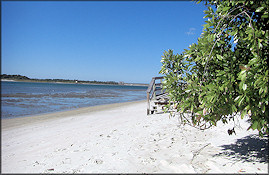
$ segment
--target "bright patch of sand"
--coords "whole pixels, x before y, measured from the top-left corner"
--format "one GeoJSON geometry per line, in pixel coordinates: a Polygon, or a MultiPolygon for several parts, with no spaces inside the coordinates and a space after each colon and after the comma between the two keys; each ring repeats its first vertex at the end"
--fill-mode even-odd
{"type": "Polygon", "coordinates": [[[125,103],[78,109],[78,110],[22,118],[2,120],[2,173],[268,173],[268,139],[258,139],[256,131],[245,131],[249,124],[244,120],[239,119],[235,128],[236,135],[228,135],[227,130],[234,127],[233,121],[227,125],[220,123],[215,127],[204,131],[198,130],[187,125],[183,126],[179,126],[177,117],[169,118],[169,114],[157,114],[146,116],[146,109],[147,105],[145,101],[139,102],[125,103]]]}

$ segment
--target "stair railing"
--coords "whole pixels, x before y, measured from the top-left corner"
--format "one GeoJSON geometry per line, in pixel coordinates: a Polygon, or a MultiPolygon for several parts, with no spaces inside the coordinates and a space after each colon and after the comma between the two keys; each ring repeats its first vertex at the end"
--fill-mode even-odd
{"type": "Polygon", "coordinates": [[[153,77],[148,87],[147,92],[147,115],[149,114],[150,110],[150,100],[154,98],[156,98],[156,93],[157,91],[161,91],[161,93],[163,93],[162,88],[162,79],[164,79],[164,77],[153,77]],[[160,80],[160,83],[156,83],[156,80],[160,80]]]}

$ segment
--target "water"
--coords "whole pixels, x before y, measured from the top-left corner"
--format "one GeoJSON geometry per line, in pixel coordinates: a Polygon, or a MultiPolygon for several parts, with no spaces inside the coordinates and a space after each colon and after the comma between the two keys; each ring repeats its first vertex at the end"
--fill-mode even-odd
{"type": "Polygon", "coordinates": [[[139,86],[131,86],[109,85],[97,85],[75,84],[49,83],[42,83],[20,82],[9,82],[1,81],[1,118],[10,118],[26,116],[59,111],[69,110],[82,107],[86,107],[98,105],[133,101],[142,100],[146,99],[146,91],[147,87],[139,86]]]}

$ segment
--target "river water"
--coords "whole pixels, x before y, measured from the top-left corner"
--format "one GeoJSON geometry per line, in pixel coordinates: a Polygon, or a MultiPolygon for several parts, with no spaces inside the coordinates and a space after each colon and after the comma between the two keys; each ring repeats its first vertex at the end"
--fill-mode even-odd
{"type": "Polygon", "coordinates": [[[50,83],[21,82],[13,82],[1,81],[1,118],[8,118],[21,117],[45,113],[49,113],[53,112],[69,110],[84,107],[94,106],[98,105],[116,103],[133,101],[142,100],[146,99],[146,91],[147,87],[143,86],[132,86],[110,85],[100,85],[78,84],[50,83]]]}

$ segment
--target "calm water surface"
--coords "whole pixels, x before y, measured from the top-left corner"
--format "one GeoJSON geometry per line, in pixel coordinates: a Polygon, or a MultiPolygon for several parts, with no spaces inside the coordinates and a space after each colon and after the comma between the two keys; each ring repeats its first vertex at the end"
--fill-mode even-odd
{"type": "Polygon", "coordinates": [[[130,86],[108,85],[97,85],[75,84],[47,83],[14,82],[9,82],[1,81],[1,118],[10,118],[26,116],[39,114],[73,109],[81,107],[86,107],[98,105],[115,103],[133,101],[142,100],[146,99],[146,91],[147,87],[139,86],[130,86]]]}

